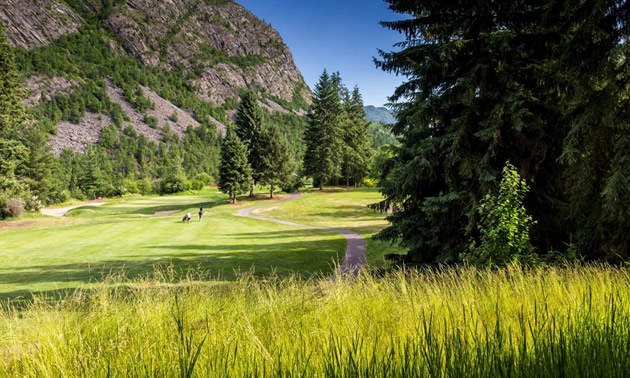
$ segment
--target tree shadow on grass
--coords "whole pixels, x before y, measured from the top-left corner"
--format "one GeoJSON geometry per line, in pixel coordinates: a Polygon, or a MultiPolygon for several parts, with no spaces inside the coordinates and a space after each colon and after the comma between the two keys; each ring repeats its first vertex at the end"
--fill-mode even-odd
{"type": "MultiPolygon", "coordinates": [[[[209,244],[159,245],[147,247],[155,251],[145,254],[122,255],[117,259],[99,261],[92,263],[78,263],[16,267],[0,271],[0,285],[18,285],[26,287],[38,284],[63,285],[72,283],[70,290],[80,285],[104,281],[108,276],[120,274],[131,280],[153,273],[156,269],[172,266],[177,279],[184,279],[189,270],[205,272],[208,277],[219,277],[224,280],[233,280],[239,277],[239,272],[253,271],[256,276],[264,276],[274,272],[280,275],[296,274],[306,276],[330,273],[343,258],[345,247],[345,239],[311,241],[307,243],[300,241],[275,243],[271,245],[213,245],[209,244]]],[[[0,293],[0,299],[4,300],[20,297],[27,300],[33,296],[28,288],[14,291],[0,293]]],[[[35,294],[42,294],[56,290],[43,290],[35,294]]],[[[294,232],[288,231],[283,236],[294,236],[294,232]]],[[[275,232],[276,237],[282,237],[282,232],[275,232]]]]}

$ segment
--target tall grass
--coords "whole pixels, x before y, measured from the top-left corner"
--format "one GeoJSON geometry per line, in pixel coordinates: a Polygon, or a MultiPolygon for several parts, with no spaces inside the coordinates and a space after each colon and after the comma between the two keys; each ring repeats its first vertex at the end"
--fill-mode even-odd
{"type": "Polygon", "coordinates": [[[139,282],[108,284],[90,292],[81,290],[52,304],[39,297],[23,308],[5,304],[0,315],[0,375],[15,376],[330,376],[468,376],[607,376],[630,376],[630,275],[627,270],[604,266],[589,266],[545,269],[525,272],[515,267],[500,271],[483,271],[472,269],[449,269],[421,272],[399,272],[380,277],[367,273],[355,279],[335,278],[303,281],[298,278],[258,280],[246,275],[236,283],[212,284],[192,280],[172,284],[167,274],[158,274],[139,282]]]}

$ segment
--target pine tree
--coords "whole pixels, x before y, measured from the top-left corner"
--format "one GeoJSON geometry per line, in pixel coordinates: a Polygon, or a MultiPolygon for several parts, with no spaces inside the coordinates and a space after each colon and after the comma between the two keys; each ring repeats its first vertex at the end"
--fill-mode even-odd
{"type": "Polygon", "coordinates": [[[336,177],[339,169],[342,145],[342,138],[340,124],[341,120],[342,106],[339,94],[340,83],[337,75],[330,76],[325,69],[314,89],[313,103],[308,116],[308,123],[305,134],[306,151],[304,161],[304,167],[306,174],[311,176],[319,182],[319,189],[322,190],[325,182],[336,177]]]}
{"type": "Polygon", "coordinates": [[[219,173],[218,188],[223,192],[229,195],[233,204],[236,203],[236,198],[237,194],[247,191],[251,183],[251,169],[247,157],[247,149],[244,143],[238,137],[234,131],[229,128],[227,134],[222,146],[221,153],[221,159],[219,173]]]}
{"type": "Polygon", "coordinates": [[[270,186],[270,198],[273,199],[275,188],[279,185],[286,183],[295,170],[296,163],[294,158],[291,154],[287,139],[281,134],[277,126],[272,124],[265,130],[263,139],[265,142],[266,148],[262,157],[260,182],[270,186]]]}
{"type": "Polygon", "coordinates": [[[78,185],[84,194],[89,198],[95,199],[102,194],[103,189],[106,179],[101,170],[101,163],[99,160],[98,152],[96,147],[90,146],[87,152],[82,159],[81,170],[81,174],[78,178],[78,185]]]}
{"type": "Polygon", "coordinates": [[[260,165],[262,162],[262,156],[266,147],[263,142],[263,130],[264,114],[258,103],[258,99],[254,92],[248,91],[242,97],[236,113],[236,133],[239,138],[246,146],[248,153],[248,161],[252,169],[252,181],[250,189],[250,197],[254,197],[254,186],[261,178],[261,172],[260,165]]]}
{"type": "Polygon", "coordinates": [[[346,186],[350,186],[351,182],[356,186],[368,173],[372,153],[371,146],[371,139],[368,132],[369,122],[366,118],[363,101],[358,87],[355,87],[351,94],[347,91],[345,91],[343,103],[344,105],[344,117],[342,122],[343,132],[343,175],[346,182],[346,186]]]}

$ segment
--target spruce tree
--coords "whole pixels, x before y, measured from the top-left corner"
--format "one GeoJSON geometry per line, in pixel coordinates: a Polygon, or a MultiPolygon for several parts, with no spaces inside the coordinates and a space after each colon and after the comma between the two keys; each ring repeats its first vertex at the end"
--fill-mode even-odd
{"type": "Polygon", "coordinates": [[[351,182],[356,186],[368,173],[372,153],[370,136],[368,132],[369,122],[366,118],[363,101],[358,87],[355,87],[351,94],[345,90],[344,99],[344,115],[342,123],[343,133],[343,175],[346,182],[346,186],[350,186],[351,182]]]}
{"type": "Polygon", "coordinates": [[[382,239],[399,240],[409,249],[408,260],[416,262],[455,262],[471,237],[478,239],[476,209],[484,196],[497,188],[504,161],[511,161],[532,189],[524,204],[538,224],[532,229],[532,243],[541,251],[562,250],[568,238],[568,230],[560,226],[565,218],[567,201],[559,156],[568,125],[559,122],[565,109],[568,77],[562,74],[557,58],[563,53],[564,22],[576,16],[559,1],[536,0],[521,4],[505,0],[496,1],[446,2],[431,0],[387,0],[391,9],[409,16],[406,20],[382,23],[387,27],[405,35],[401,51],[383,52],[377,66],[387,71],[406,76],[408,80],[398,87],[391,98],[398,117],[392,131],[402,142],[391,171],[386,173],[387,180],[381,184],[385,200],[377,206],[382,211],[393,207],[399,210],[388,217],[392,225],[379,234],[382,239]]]}
{"type": "Polygon", "coordinates": [[[338,75],[330,76],[325,69],[314,89],[313,103],[309,112],[307,126],[304,137],[306,145],[306,151],[304,159],[304,165],[305,173],[311,176],[319,182],[319,189],[323,190],[324,183],[336,177],[339,170],[342,145],[342,138],[340,124],[343,110],[339,94],[340,83],[338,75]]]}
{"type": "Polygon", "coordinates": [[[223,192],[228,194],[233,204],[236,203],[236,198],[237,194],[247,191],[251,183],[251,169],[247,157],[247,149],[245,145],[239,138],[234,131],[229,128],[227,134],[222,146],[221,153],[221,159],[219,173],[218,188],[223,192]]]}
{"type": "Polygon", "coordinates": [[[248,153],[248,161],[252,169],[252,181],[250,189],[250,197],[254,197],[254,186],[261,178],[261,171],[260,166],[262,162],[262,156],[266,147],[263,142],[263,130],[264,114],[258,103],[258,98],[254,92],[248,91],[242,97],[236,113],[236,133],[239,138],[246,146],[248,153]]]}
{"type": "Polygon", "coordinates": [[[294,158],[291,154],[288,141],[280,132],[276,125],[272,124],[266,128],[263,139],[265,142],[266,148],[262,157],[260,182],[270,186],[270,198],[273,199],[274,191],[277,186],[287,182],[295,170],[296,163],[294,158]]]}

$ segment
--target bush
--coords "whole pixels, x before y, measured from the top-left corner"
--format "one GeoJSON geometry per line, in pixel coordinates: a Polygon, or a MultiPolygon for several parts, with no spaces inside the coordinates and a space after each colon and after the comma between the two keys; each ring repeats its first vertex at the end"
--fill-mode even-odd
{"type": "Polygon", "coordinates": [[[188,183],[189,188],[193,190],[199,190],[203,189],[204,185],[200,180],[194,179],[188,183]]]}
{"type": "Polygon", "coordinates": [[[26,200],[25,207],[28,211],[35,212],[39,212],[42,207],[42,201],[37,197],[39,196],[31,196],[27,201],[26,200]]]}
{"type": "Polygon", "coordinates": [[[363,178],[365,179],[361,180],[360,185],[362,187],[373,188],[377,187],[377,181],[371,178],[363,178]]]}
{"type": "Polygon", "coordinates": [[[160,187],[160,192],[163,194],[168,194],[182,192],[187,191],[189,187],[186,177],[182,175],[172,175],[162,180],[160,187]]]}
{"type": "Polygon", "coordinates": [[[280,185],[281,189],[286,193],[292,193],[296,192],[305,185],[302,179],[303,178],[298,175],[290,175],[285,182],[280,185]]]}
{"type": "Polygon", "coordinates": [[[529,189],[525,181],[520,178],[514,166],[508,162],[503,170],[503,177],[501,181],[498,194],[493,196],[489,194],[482,200],[477,210],[481,219],[478,229],[480,236],[480,245],[472,242],[467,253],[462,256],[464,261],[478,266],[502,266],[512,263],[534,263],[536,259],[530,242],[529,233],[530,226],[534,224],[532,217],[527,214],[522,202],[529,189]]]}
{"type": "Polygon", "coordinates": [[[143,118],[144,123],[145,123],[152,128],[155,129],[157,128],[157,124],[158,122],[156,117],[150,116],[146,114],[144,114],[144,120],[143,118]]]}
{"type": "Polygon", "coordinates": [[[122,186],[124,189],[123,193],[128,193],[133,194],[140,193],[139,187],[138,186],[138,182],[132,179],[124,179],[122,182],[122,186]]]}
{"type": "Polygon", "coordinates": [[[55,192],[51,197],[51,201],[54,203],[63,203],[69,201],[72,196],[70,191],[68,190],[62,190],[55,192]]]}
{"type": "Polygon", "coordinates": [[[146,179],[138,180],[137,183],[137,187],[140,193],[144,195],[153,193],[153,186],[151,182],[148,178],[144,178],[146,179]]]}
{"type": "Polygon", "coordinates": [[[200,173],[195,176],[195,180],[197,180],[201,182],[204,186],[209,186],[213,184],[215,182],[214,181],[213,177],[208,174],[204,172],[200,173]]]}
{"type": "Polygon", "coordinates": [[[16,198],[3,199],[5,200],[0,199],[0,215],[2,219],[9,217],[17,217],[23,213],[24,209],[24,203],[22,199],[16,198]]]}

